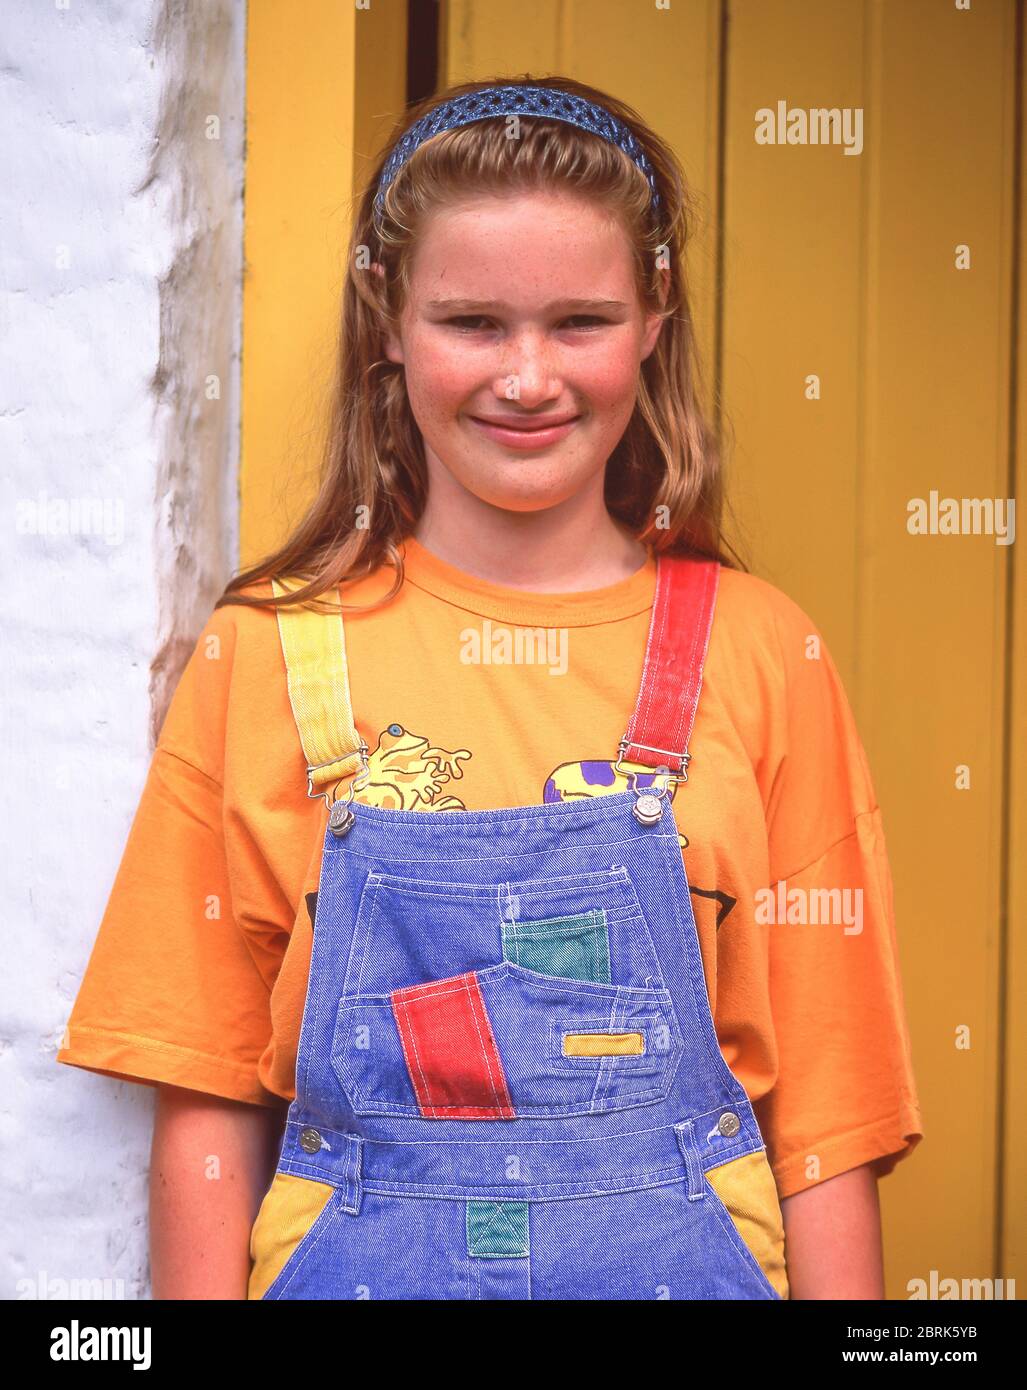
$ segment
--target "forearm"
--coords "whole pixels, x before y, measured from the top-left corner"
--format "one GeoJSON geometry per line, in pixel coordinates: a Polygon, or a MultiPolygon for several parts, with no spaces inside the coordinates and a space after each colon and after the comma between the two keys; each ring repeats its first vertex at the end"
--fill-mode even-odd
{"type": "Polygon", "coordinates": [[[865,1164],[782,1200],[781,1206],[786,1236],[786,1257],[791,1299],[830,1300],[842,1299],[875,1300],[884,1298],[883,1255],[877,1181],[871,1167],[865,1164]]]}
{"type": "Polygon", "coordinates": [[[158,1092],[151,1157],[149,1206],[151,1278],[154,1299],[245,1299],[250,1268],[249,1243],[251,1229],[271,1176],[282,1119],[277,1110],[229,1101],[180,1088],[160,1085],[158,1092]]]}

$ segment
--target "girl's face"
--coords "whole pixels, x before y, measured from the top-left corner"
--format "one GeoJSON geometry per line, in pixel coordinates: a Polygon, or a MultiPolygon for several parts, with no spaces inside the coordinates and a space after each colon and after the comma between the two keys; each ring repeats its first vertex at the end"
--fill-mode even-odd
{"type": "Polygon", "coordinates": [[[525,513],[555,506],[602,481],[606,462],[627,427],[635,405],[640,364],[654,349],[661,321],[638,301],[630,248],[622,226],[593,203],[566,194],[534,193],[504,197],[478,196],[429,216],[410,266],[410,293],[401,315],[398,334],[386,338],[386,356],[404,365],[407,396],[424,441],[430,488],[442,477],[494,507],[525,513]]]}

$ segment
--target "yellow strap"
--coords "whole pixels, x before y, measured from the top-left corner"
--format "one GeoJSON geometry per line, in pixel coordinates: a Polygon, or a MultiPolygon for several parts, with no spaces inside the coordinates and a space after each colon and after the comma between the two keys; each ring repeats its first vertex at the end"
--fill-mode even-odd
{"type": "MultiPolygon", "coordinates": [[[[351,702],[342,614],[329,614],[299,606],[277,607],[279,631],[287,672],[288,693],[308,769],[308,795],[320,794],[325,786],[355,773],[361,765],[361,739],[355,727],[351,702]]],[[[302,588],[302,582],[272,578],[273,593],[277,596],[302,588]]]]}

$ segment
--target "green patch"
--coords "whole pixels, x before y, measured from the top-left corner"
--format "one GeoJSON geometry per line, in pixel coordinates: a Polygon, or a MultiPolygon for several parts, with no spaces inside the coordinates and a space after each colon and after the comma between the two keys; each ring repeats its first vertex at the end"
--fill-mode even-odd
{"type": "Polygon", "coordinates": [[[466,1209],[467,1248],[468,1256],[487,1257],[527,1257],[529,1253],[528,1202],[504,1202],[468,1201],[466,1209]]]}
{"type": "Polygon", "coordinates": [[[580,914],[533,921],[504,922],[502,930],[504,959],[540,974],[606,984],[611,983],[609,943],[605,912],[599,909],[580,914]]]}

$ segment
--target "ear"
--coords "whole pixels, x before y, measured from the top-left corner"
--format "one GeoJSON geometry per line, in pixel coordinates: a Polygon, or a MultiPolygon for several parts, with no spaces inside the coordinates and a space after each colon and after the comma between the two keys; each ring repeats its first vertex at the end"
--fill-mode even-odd
{"type": "MultiPolygon", "coordinates": [[[[404,359],[401,338],[391,330],[386,330],[383,335],[383,343],[385,355],[388,360],[395,363],[403,363],[404,359]]],[[[384,268],[379,262],[372,262],[370,268],[373,273],[383,279],[385,274],[384,268]]]]}
{"type": "Polygon", "coordinates": [[[640,359],[645,360],[650,356],[654,349],[658,340],[663,320],[659,314],[648,314],[646,318],[646,327],[642,342],[640,359]]]}
{"type": "MultiPolygon", "coordinates": [[[[645,328],[641,348],[641,360],[647,359],[655,348],[662,327],[663,319],[660,313],[650,312],[646,314],[645,328]]],[[[659,273],[659,296],[661,308],[665,306],[670,284],[670,271],[664,267],[659,273]]]]}

